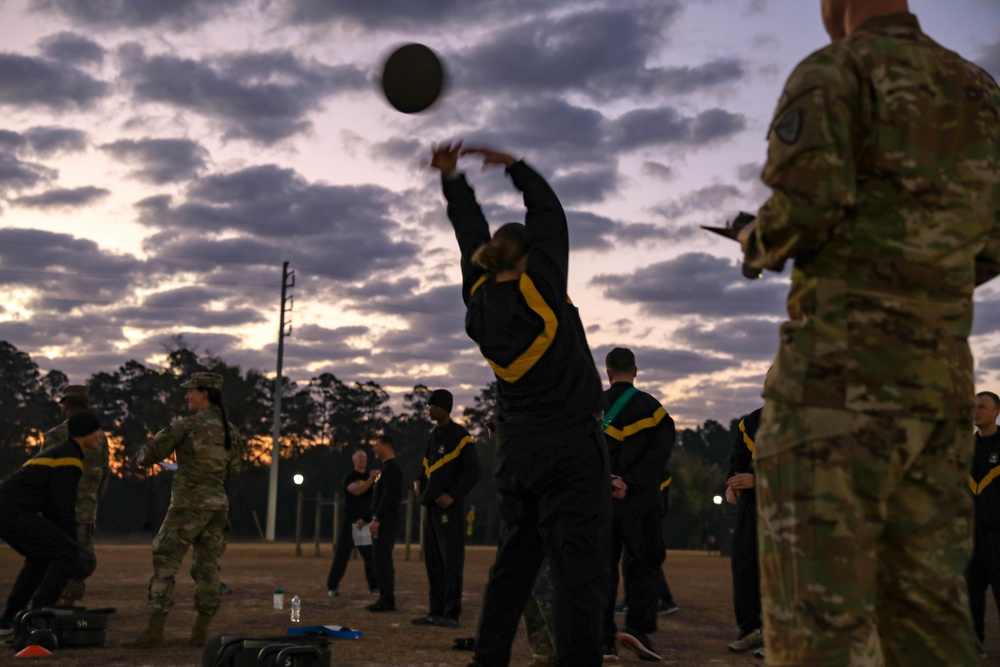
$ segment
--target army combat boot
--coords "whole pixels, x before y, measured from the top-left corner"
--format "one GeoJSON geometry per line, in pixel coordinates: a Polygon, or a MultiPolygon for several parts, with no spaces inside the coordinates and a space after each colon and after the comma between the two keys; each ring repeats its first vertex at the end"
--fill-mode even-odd
{"type": "Polygon", "coordinates": [[[158,648],[164,646],[164,627],[167,614],[161,613],[150,614],[147,628],[143,632],[135,641],[124,644],[125,648],[158,648]]]}
{"type": "Polygon", "coordinates": [[[200,648],[204,646],[207,641],[208,635],[208,628],[211,621],[212,617],[206,614],[199,612],[194,623],[188,643],[189,646],[200,648]]]}

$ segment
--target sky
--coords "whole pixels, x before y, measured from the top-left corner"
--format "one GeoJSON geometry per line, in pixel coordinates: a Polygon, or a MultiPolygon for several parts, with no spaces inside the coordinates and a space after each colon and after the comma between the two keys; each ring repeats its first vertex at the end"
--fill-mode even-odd
{"type": "MultiPolygon", "coordinates": [[[[0,337],[29,354],[43,370],[60,369],[75,383],[134,359],[157,366],[174,337],[243,368],[275,372],[282,262],[295,272],[290,336],[284,339],[284,373],[299,384],[327,371],[346,382],[376,380],[397,401],[416,384],[452,389],[460,411],[493,376],[464,331],[458,253],[436,175],[427,166],[431,144],[459,139],[508,151],[532,165],[550,181],[567,211],[571,241],[570,296],[579,308],[599,370],[608,350],[621,344],[637,352],[638,385],[657,396],[681,427],[728,420],[759,407],[761,382],[775,350],[788,282],[787,271],[752,282],[741,278],[736,245],[698,229],[756,209],[769,194],[759,180],[770,119],[786,78],[799,60],[827,43],[816,0],[211,0],[0,0],[0,337]],[[391,50],[409,41],[427,44],[441,56],[449,78],[443,96],[425,113],[406,116],[391,109],[379,92],[380,67],[391,50]]],[[[910,0],[927,33],[1000,78],[1000,0],[910,0]]],[[[978,290],[973,344],[979,389],[1000,389],[1000,289],[990,283],[978,290]]],[[[484,171],[471,157],[461,163],[493,226],[523,217],[523,204],[501,170],[484,171]]]]}

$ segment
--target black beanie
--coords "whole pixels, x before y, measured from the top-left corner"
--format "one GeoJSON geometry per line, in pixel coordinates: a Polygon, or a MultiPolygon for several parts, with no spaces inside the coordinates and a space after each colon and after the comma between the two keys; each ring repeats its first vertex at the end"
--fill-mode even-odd
{"type": "Polygon", "coordinates": [[[84,411],[75,414],[69,418],[67,426],[70,438],[81,437],[89,435],[100,429],[101,425],[99,420],[94,414],[84,411]]]}
{"type": "Polygon", "coordinates": [[[449,391],[442,389],[437,389],[432,392],[427,404],[439,407],[450,413],[453,407],[453,396],[449,391]]]}

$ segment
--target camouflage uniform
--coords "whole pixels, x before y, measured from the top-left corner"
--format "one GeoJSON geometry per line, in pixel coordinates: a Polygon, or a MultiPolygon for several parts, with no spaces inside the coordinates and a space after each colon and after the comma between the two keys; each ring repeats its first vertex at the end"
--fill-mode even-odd
{"type": "Polygon", "coordinates": [[[928,39],[911,13],[895,13],[872,18],[850,35],[806,58],[789,78],[769,133],[769,154],[762,178],[774,193],[761,210],[747,248],[745,273],[795,264],[778,353],[764,390],[766,404],[757,443],[758,503],[765,640],[768,665],[906,664],[911,665],[978,665],[962,574],[970,552],[971,503],[963,491],[972,451],[973,361],[969,347],[974,287],[1000,273],[1000,90],[986,73],[928,39]]]}
{"type": "MultiPolygon", "coordinates": [[[[75,511],[76,515],[77,541],[78,545],[92,550],[98,503],[105,493],[110,479],[109,444],[103,430],[100,435],[101,445],[98,451],[83,452],[83,471],[78,486],[75,511]]],[[[68,423],[65,421],[44,434],[42,451],[69,440],[68,423]]],[[[81,579],[70,579],[63,593],[62,603],[71,604],[83,598],[85,591],[85,581],[81,579]]]]}
{"type": "Polygon", "coordinates": [[[549,665],[555,663],[555,642],[552,630],[553,626],[552,605],[554,593],[548,559],[544,559],[541,566],[530,596],[525,606],[522,619],[529,646],[531,647],[533,660],[536,665],[549,665]]]}
{"type": "MultiPolygon", "coordinates": [[[[149,585],[147,611],[151,614],[166,614],[172,606],[176,574],[189,547],[193,545],[193,560],[191,574],[196,586],[195,607],[200,614],[212,617],[221,605],[219,560],[225,550],[228,530],[228,500],[224,483],[239,474],[242,461],[243,444],[235,427],[229,424],[232,448],[227,451],[224,446],[224,430],[220,408],[211,406],[175,422],[159,433],[139,451],[136,461],[139,465],[150,466],[175,453],[178,465],[172,486],[170,507],[152,544],[154,573],[149,585]]],[[[214,376],[207,373],[195,373],[192,380],[198,382],[198,376],[214,376]]],[[[202,386],[214,386],[201,378],[202,386]]]]}

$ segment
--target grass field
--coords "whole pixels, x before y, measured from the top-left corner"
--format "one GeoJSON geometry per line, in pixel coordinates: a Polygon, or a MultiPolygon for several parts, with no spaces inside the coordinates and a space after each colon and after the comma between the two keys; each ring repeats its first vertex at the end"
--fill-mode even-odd
{"type": "MultiPolygon", "coordinates": [[[[364,631],[362,640],[334,642],[334,664],[356,667],[381,665],[463,666],[472,655],[451,650],[452,639],[474,635],[483,586],[495,551],[491,548],[468,548],[465,575],[465,613],[459,630],[411,626],[410,619],[426,614],[426,574],[414,550],[408,562],[401,546],[396,552],[398,614],[370,614],[364,608],[374,600],[367,593],[360,559],[350,563],[338,598],[328,597],[324,583],[332,555],[328,544],[317,558],[312,544],[304,546],[304,555],[296,558],[294,544],[230,544],[223,560],[223,580],[235,591],[223,597],[223,606],[213,624],[212,632],[231,631],[246,635],[266,636],[283,635],[288,625],[288,601],[297,593],[302,601],[302,621],[306,624],[338,624],[364,631]],[[272,609],[272,592],[277,586],[285,590],[286,608],[280,611],[272,609]]],[[[147,544],[98,545],[99,569],[88,582],[87,605],[117,607],[109,628],[107,648],[61,650],[41,664],[72,666],[117,665],[132,667],[200,664],[200,651],[185,645],[195,614],[192,608],[193,584],[187,573],[190,555],[178,577],[174,609],[167,620],[167,647],[153,651],[127,650],[120,645],[137,635],[145,625],[144,600],[151,569],[150,550],[147,544]]],[[[659,630],[651,639],[667,665],[762,665],[752,656],[727,653],[726,645],[735,638],[728,559],[700,552],[669,552],[664,567],[681,611],[671,617],[661,617],[659,630]]],[[[20,565],[20,557],[5,545],[0,545],[0,595],[6,596],[20,565]]],[[[987,650],[994,656],[983,664],[1000,664],[1000,630],[993,602],[988,603],[987,650]]],[[[530,665],[531,656],[522,631],[515,641],[512,665],[530,665]]],[[[4,647],[0,652],[0,665],[25,663],[4,647]]],[[[625,651],[621,664],[640,662],[625,651]]]]}

